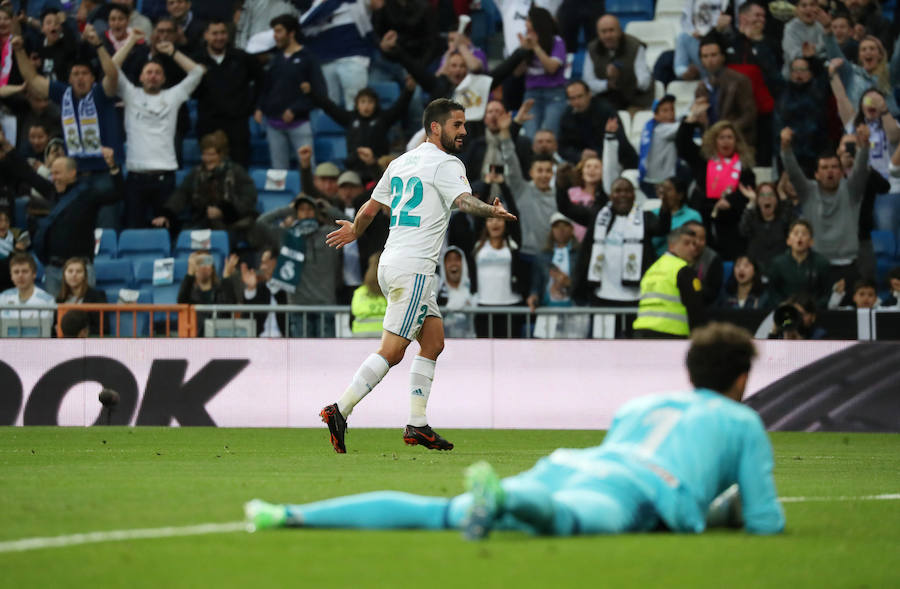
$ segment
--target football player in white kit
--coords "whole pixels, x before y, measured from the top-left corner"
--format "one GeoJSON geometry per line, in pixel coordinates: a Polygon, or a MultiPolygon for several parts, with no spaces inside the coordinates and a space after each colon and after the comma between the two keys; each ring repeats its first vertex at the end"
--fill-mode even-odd
{"type": "Polygon", "coordinates": [[[433,101],[426,107],[423,118],[427,141],[393,161],[377,184],[369,201],[360,209],[353,222],[338,220],[339,228],[327,235],[326,244],[338,248],[348,245],[362,234],[380,210],[391,216],[389,235],[378,268],[379,284],[388,301],[380,347],[362,363],[350,384],[338,401],[323,408],[319,415],[329,428],[332,445],[337,453],[345,453],[346,421],[353,409],[383,378],[390,368],[401,361],[410,342],[417,339],[421,349],[413,361],[410,372],[410,418],[402,436],[407,445],[424,445],[427,449],[451,450],[454,446],[430,428],[426,418],[426,407],[434,374],[436,361],[444,346],[443,325],[436,299],[435,270],[452,208],[477,216],[516,220],[496,198],[491,205],[472,195],[464,166],[454,154],[461,152],[465,134],[465,111],[462,105],[444,98],[433,101]]]}

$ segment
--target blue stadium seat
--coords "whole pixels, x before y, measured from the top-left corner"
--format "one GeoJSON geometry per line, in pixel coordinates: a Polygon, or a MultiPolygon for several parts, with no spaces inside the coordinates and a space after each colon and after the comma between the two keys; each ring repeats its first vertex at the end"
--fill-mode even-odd
{"type": "Polygon", "coordinates": [[[271,192],[263,191],[258,194],[257,208],[260,213],[265,213],[275,209],[290,205],[294,197],[294,193],[276,192],[271,192]]]}
{"type": "Polygon", "coordinates": [[[185,138],[183,142],[183,159],[185,167],[189,167],[201,163],[201,152],[197,138],[185,138]]]}
{"type": "MultiPolygon", "coordinates": [[[[36,275],[35,282],[39,285],[43,285],[44,281],[44,267],[40,260],[36,256],[32,255],[37,267],[36,271],[36,275]]],[[[57,293],[50,293],[55,297],[57,293]]]]}
{"type": "Polygon", "coordinates": [[[886,283],[886,276],[890,269],[896,266],[900,266],[900,257],[897,250],[897,239],[891,231],[873,230],[871,234],[873,248],[876,260],[876,282],[880,286],[886,283]]]}
{"type": "MultiPolygon", "coordinates": [[[[212,231],[210,241],[210,251],[216,259],[216,264],[217,270],[221,271],[222,265],[229,253],[229,243],[226,231],[212,231]]],[[[191,230],[184,230],[178,236],[174,254],[176,258],[181,258],[186,259],[193,250],[191,242],[191,230]]]]}
{"type": "Polygon", "coordinates": [[[583,74],[583,70],[585,62],[586,50],[584,49],[579,49],[574,55],[573,59],[570,79],[573,80],[581,79],[583,74]]]}
{"type": "Polygon", "coordinates": [[[186,104],[190,121],[189,127],[186,133],[186,137],[196,137],[196,128],[198,117],[197,108],[198,110],[198,103],[196,99],[190,99],[186,104]]]}
{"type": "MultiPolygon", "coordinates": [[[[116,260],[95,260],[94,264],[96,279],[96,287],[108,291],[115,289],[116,291],[121,288],[132,288],[134,283],[133,276],[133,268],[130,260],[114,259],[116,260]]],[[[110,300],[113,301],[117,300],[117,295],[110,300]]]]}
{"type": "Polygon", "coordinates": [[[190,172],[191,168],[186,167],[175,171],[175,179],[176,187],[181,185],[188,174],[190,172]]]}
{"type": "Polygon", "coordinates": [[[346,130],[337,123],[323,111],[320,109],[316,109],[310,112],[310,122],[312,130],[315,136],[322,134],[332,134],[344,136],[346,130]]]}
{"type": "MultiPolygon", "coordinates": [[[[258,192],[265,191],[271,193],[276,193],[281,192],[266,187],[266,179],[267,169],[254,167],[249,170],[250,175],[258,192]]],[[[284,192],[288,193],[292,196],[296,195],[300,190],[300,178],[298,170],[292,169],[287,171],[285,181],[284,192]]]]}
{"type": "Polygon", "coordinates": [[[347,151],[346,140],[344,136],[317,136],[314,140],[314,151],[317,162],[331,162],[336,164],[339,168],[343,169],[345,160],[347,156],[347,151]]]}
{"type": "Polygon", "coordinates": [[[653,20],[655,15],[654,0],[606,0],[605,9],[607,13],[615,15],[619,20],[623,31],[628,23],[632,21],[640,20],[644,21],[653,20]]]}
{"type": "Polygon", "coordinates": [[[19,197],[15,199],[15,207],[13,213],[15,219],[12,219],[12,226],[22,228],[27,227],[27,206],[29,202],[29,197],[25,196],[23,197],[19,197]]]}
{"type": "Polygon", "coordinates": [[[389,81],[385,82],[372,82],[368,84],[375,92],[378,95],[380,108],[385,109],[393,105],[397,100],[401,93],[401,88],[396,82],[389,81]]]}
{"type": "Polygon", "coordinates": [[[114,229],[103,229],[99,228],[95,231],[100,231],[100,235],[99,246],[94,258],[95,260],[107,260],[117,258],[117,237],[114,229]]]}
{"type": "Polygon", "coordinates": [[[135,270],[140,262],[147,260],[151,261],[160,258],[169,257],[171,252],[169,232],[165,229],[157,228],[153,229],[124,229],[119,236],[118,245],[118,258],[123,259],[130,259],[135,270]]]}
{"type": "Polygon", "coordinates": [[[251,136],[251,144],[250,161],[251,165],[268,167],[271,161],[270,158],[268,143],[265,137],[261,137],[251,136]]]}
{"type": "MultiPolygon", "coordinates": [[[[136,314],[127,312],[129,304],[120,304],[122,311],[117,320],[115,312],[106,312],[104,323],[109,326],[104,332],[115,335],[118,323],[118,337],[134,337],[136,328],[138,337],[149,337],[150,312],[144,311],[136,314]]],[[[141,288],[137,303],[142,304],[150,304],[154,302],[152,289],[148,288],[141,288]]],[[[110,298],[110,292],[106,291],[109,302],[114,302],[118,300],[118,294],[116,290],[112,298],[110,298]]]]}
{"type": "MultiPolygon", "coordinates": [[[[176,259],[174,271],[174,282],[170,285],[163,285],[151,286],[154,303],[161,304],[177,304],[177,295],[182,281],[187,271],[187,258],[182,259],[176,259]]],[[[164,321],[166,315],[159,313],[155,315],[155,321],[164,321]]],[[[152,267],[151,269],[151,284],[152,282],[152,267]]]]}
{"type": "Polygon", "coordinates": [[[723,271],[722,282],[720,290],[720,295],[724,290],[725,286],[732,275],[733,271],[734,263],[733,261],[723,261],[723,271]]]}

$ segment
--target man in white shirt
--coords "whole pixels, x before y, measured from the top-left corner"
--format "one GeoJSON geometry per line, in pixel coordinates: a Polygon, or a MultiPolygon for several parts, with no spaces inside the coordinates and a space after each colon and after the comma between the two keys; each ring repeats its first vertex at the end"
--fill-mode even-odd
{"type": "Polygon", "coordinates": [[[407,445],[422,445],[429,449],[451,450],[453,445],[428,427],[425,411],[437,358],[444,346],[443,324],[435,294],[435,270],[453,206],[471,215],[517,220],[495,199],[492,206],[472,196],[464,167],[455,154],[462,150],[465,134],[465,107],[444,98],[433,101],[426,107],[423,120],[427,141],[393,161],[375,188],[370,199],[358,212],[353,222],[338,219],[340,228],[327,236],[327,244],[339,248],[354,242],[366,229],[380,211],[390,216],[389,234],[379,265],[379,283],[388,301],[380,349],[364,361],[340,399],[322,410],[319,415],[329,428],[332,444],[336,452],[345,453],[344,435],[347,427],[346,421],[353,409],[383,378],[390,368],[401,361],[409,344],[414,338],[419,341],[420,351],[412,363],[410,374],[410,418],[402,436],[407,445]]]}
{"type": "MultiPolygon", "coordinates": [[[[50,294],[35,286],[36,271],[37,267],[33,257],[29,253],[19,252],[12,255],[9,260],[10,274],[14,287],[0,293],[0,306],[18,306],[55,305],[55,300],[50,294]]],[[[52,319],[53,311],[41,311],[33,310],[21,311],[4,309],[0,315],[5,320],[14,320],[9,323],[15,325],[15,319],[52,319]]]]}
{"type": "MultiPolygon", "coordinates": [[[[179,109],[201,82],[205,69],[176,49],[172,42],[164,41],[156,44],[157,51],[172,58],[188,75],[173,88],[164,89],[165,77],[163,67],[159,62],[151,60],[142,67],[140,78],[141,88],[136,88],[123,74],[118,77],[118,93],[125,105],[125,129],[129,139],[126,164],[128,171],[125,204],[125,228],[141,228],[149,226],[149,220],[162,214],[162,205],[175,189],[175,171],[179,168],[174,145],[179,109]]],[[[117,66],[123,62],[140,33],[133,33],[130,40],[114,57],[117,66]]]]}

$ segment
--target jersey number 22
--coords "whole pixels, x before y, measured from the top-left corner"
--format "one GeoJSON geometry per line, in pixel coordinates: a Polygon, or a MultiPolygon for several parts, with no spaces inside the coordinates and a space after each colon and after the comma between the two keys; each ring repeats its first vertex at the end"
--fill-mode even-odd
{"type": "Polygon", "coordinates": [[[404,190],[403,180],[399,177],[391,177],[391,189],[392,199],[390,207],[391,208],[390,227],[397,225],[403,227],[420,227],[420,216],[411,215],[410,212],[422,203],[423,197],[423,186],[421,180],[414,176],[409,179],[404,190]],[[399,204],[405,197],[405,202],[400,210],[399,215],[396,214],[399,204]]]}

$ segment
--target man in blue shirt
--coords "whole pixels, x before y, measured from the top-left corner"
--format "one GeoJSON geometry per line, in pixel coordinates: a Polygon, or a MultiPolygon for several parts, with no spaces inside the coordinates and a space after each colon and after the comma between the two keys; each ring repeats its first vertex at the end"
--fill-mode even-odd
{"type": "Polygon", "coordinates": [[[709,525],[739,525],[754,534],[780,533],[784,527],[784,517],[774,486],[772,450],[761,420],[755,412],[741,403],[755,349],[747,332],[732,325],[714,323],[694,331],[686,363],[694,390],[638,398],[620,408],[601,446],[582,449],[558,449],[525,472],[500,480],[487,462],[474,465],[467,470],[468,493],[449,499],[383,491],[333,499],[304,505],[272,505],[256,499],[244,505],[250,530],[289,526],[379,529],[462,529],[468,539],[482,539],[493,529],[516,529],[546,535],[606,534],[666,529],[681,533],[700,533],[709,525]]]}

